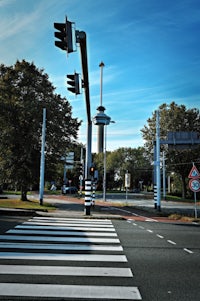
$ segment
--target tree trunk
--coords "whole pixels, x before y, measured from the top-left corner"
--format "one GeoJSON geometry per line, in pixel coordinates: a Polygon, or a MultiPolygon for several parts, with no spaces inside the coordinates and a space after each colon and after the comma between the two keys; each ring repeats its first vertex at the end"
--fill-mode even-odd
{"type": "Polygon", "coordinates": [[[24,201],[28,201],[27,196],[27,188],[26,187],[22,185],[21,190],[21,200],[24,201]]]}
{"type": "Polygon", "coordinates": [[[181,177],[182,183],[182,198],[184,198],[185,200],[186,196],[186,190],[187,192],[186,185],[185,176],[182,175],[181,177]]]}

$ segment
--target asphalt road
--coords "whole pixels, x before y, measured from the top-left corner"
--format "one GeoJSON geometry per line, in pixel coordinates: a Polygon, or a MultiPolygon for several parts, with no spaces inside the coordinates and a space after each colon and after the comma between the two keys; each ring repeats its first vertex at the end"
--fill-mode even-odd
{"type": "MultiPolygon", "coordinates": [[[[8,243],[7,247],[1,245],[0,252],[0,295],[4,290],[9,292],[9,286],[17,284],[18,286],[13,289],[14,293],[22,287],[25,292],[24,284],[33,284],[28,287],[28,292],[36,293],[37,289],[45,289],[41,292],[47,296],[49,291],[58,284],[59,294],[64,286],[75,294],[71,288],[82,289],[78,298],[70,298],[56,297],[51,300],[119,300],[174,301],[200,301],[199,283],[200,269],[200,225],[187,223],[180,223],[158,222],[148,218],[132,217],[127,220],[116,220],[108,221],[88,220],[83,222],[79,219],[74,219],[72,228],[67,230],[72,233],[51,233],[47,234],[41,231],[50,231],[50,228],[67,222],[70,219],[59,220],[55,221],[51,219],[51,226],[48,220],[40,221],[44,224],[40,225],[39,234],[25,233],[23,222],[28,222],[25,226],[26,231],[32,230],[32,225],[38,226],[38,218],[33,219],[29,217],[5,216],[0,216],[0,243],[8,243]],[[86,274],[87,269],[96,268],[94,275],[86,274]],[[62,274],[62,267],[70,270],[69,275],[62,274]],[[74,239],[75,242],[64,241],[60,239],[74,239]],[[7,270],[17,269],[16,275],[7,270]],[[93,298],[95,293],[100,294],[101,298],[93,298]],[[24,243],[27,247],[33,238],[33,242],[27,250],[24,243]],[[29,274],[24,275],[25,271],[27,266],[29,274]],[[43,268],[49,269],[41,275],[43,268]],[[105,269],[101,277],[100,268],[105,269]],[[75,229],[81,221],[80,229],[75,229]],[[112,231],[107,233],[106,227],[112,231]],[[82,271],[82,275],[74,274],[82,271]],[[15,236],[20,238],[15,242],[15,236]],[[37,288],[37,283],[43,284],[37,288]],[[36,246],[43,247],[37,250],[36,246]],[[80,241],[81,237],[86,243],[80,241]],[[113,272],[118,274],[110,276],[113,272]],[[121,275],[122,270],[126,275],[121,275]],[[56,273],[52,272],[56,267],[56,273]],[[13,246],[8,247],[11,242],[13,246]],[[16,246],[20,243],[20,248],[16,246]],[[60,274],[56,274],[58,269],[60,274]],[[32,269],[36,269],[34,274],[32,269]],[[131,270],[133,275],[129,275],[131,270]],[[110,233],[114,236],[109,237],[110,233]]],[[[1,296],[0,300],[33,300],[32,297],[24,297],[7,299],[1,296]]],[[[49,300],[41,297],[34,300],[49,300]]]]}
{"type": "Polygon", "coordinates": [[[192,224],[184,224],[152,222],[144,222],[130,220],[126,221],[113,221],[130,265],[134,274],[134,282],[139,288],[143,300],[150,301],[171,301],[185,301],[187,300],[196,301],[200,300],[200,287],[199,283],[200,269],[200,226],[192,224]]]}
{"type": "MultiPolygon", "coordinates": [[[[142,193],[136,194],[138,193],[132,193],[126,194],[128,195],[122,193],[120,194],[112,193],[114,194],[107,194],[106,197],[106,201],[116,203],[124,204],[126,205],[139,207],[154,208],[155,206],[153,198],[148,198],[144,195],[142,193]]],[[[193,203],[178,202],[161,200],[161,211],[162,209],[166,210],[165,209],[169,212],[184,213],[182,214],[187,213],[191,216],[195,216],[195,202],[193,203]]],[[[199,218],[200,214],[200,207],[197,202],[196,208],[198,216],[199,218]]],[[[103,198],[102,194],[97,194],[96,197],[97,199],[101,199],[103,198]]]]}

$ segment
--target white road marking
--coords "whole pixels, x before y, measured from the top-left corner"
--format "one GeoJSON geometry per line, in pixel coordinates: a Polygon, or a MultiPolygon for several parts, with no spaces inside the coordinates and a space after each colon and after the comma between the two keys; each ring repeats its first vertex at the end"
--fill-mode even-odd
{"type": "Polygon", "coordinates": [[[0,252],[0,259],[10,259],[37,260],[56,260],[77,261],[92,261],[113,262],[127,262],[127,259],[125,255],[104,255],[98,254],[100,255],[92,254],[69,254],[49,253],[30,253],[10,252],[0,252]]]}
{"type": "Polygon", "coordinates": [[[183,250],[188,253],[191,254],[195,253],[189,249],[185,248],[183,250]]]}
{"type": "Polygon", "coordinates": [[[93,286],[75,285],[63,285],[41,284],[32,284],[4,283],[0,283],[0,294],[6,296],[37,297],[50,297],[65,298],[66,296],[69,298],[81,298],[90,299],[94,300],[95,298],[102,299],[110,299],[117,300],[115,299],[130,300],[142,300],[140,293],[137,287],[121,286],[97,286],[91,285],[93,286]]]}
{"type": "MultiPolygon", "coordinates": [[[[0,275],[51,275],[89,277],[134,277],[130,268],[110,267],[82,267],[78,266],[78,262],[92,262],[112,262],[127,263],[127,259],[125,255],[87,254],[84,253],[80,254],[51,253],[43,252],[48,249],[57,250],[81,250],[85,251],[98,250],[118,252],[123,250],[119,239],[111,237],[118,237],[113,226],[101,225],[85,222],[74,224],[72,220],[68,223],[65,219],[54,218],[38,219],[33,217],[33,220],[25,223],[22,225],[16,226],[14,230],[9,230],[7,235],[0,235],[0,249],[4,249],[8,248],[12,249],[44,249],[39,253],[28,252],[24,253],[25,250],[21,252],[0,252],[0,259],[33,260],[40,262],[45,260],[58,262],[58,266],[14,265],[0,265],[0,275]],[[68,262],[73,261],[77,263],[76,266],[59,266],[59,261],[63,261],[68,262]],[[52,235],[68,235],[73,237],[56,237],[52,235]],[[75,237],[76,235],[84,237],[75,237]],[[12,242],[4,242],[8,240],[12,242]]],[[[94,300],[96,298],[103,300],[142,300],[138,287],[128,286],[68,285],[46,284],[12,283],[0,283],[0,296],[15,297],[40,297],[71,298],[94,300]]]]}
{"type": "MultiPolygon", "coordinates": [[[[69,226],[69,225],[64,223],[60,223],[56,225],[55,223],[45,222],[39,222],[35,223],[31,222],[26,222],[22,224],[30,228],[31,227],[38,227],[39,230],[39,225],[41,229],[49,229],[50,226],[53,226],[53,228],[57,228],[56,227],[61,230],[68,230],[91,231],[98,231],[111,232],[115,232],[115,229],[112,227],[108,228],[96,226],[94,225],[89,227],[83,226],[85,227],[78,225],[80,226],[69,226]]],[[[20,228],[18,225],[16,228],[20,228]]]]}
{"type": "Polygon", "coordinates": [[[33,249],[38,250],[36,249],[55,250],[71,250],[76,251],[74,250],[81,251],[79,250],[86,251],[109,251],[107,252],[114,251],[123,251],[123,247],[120,245],[102,245],[96,244],[98,245],[86,244],[55,244],[57,243],[52,244],[48,243],[49,244],[29,243],[16,243],[18,242],[12,243],[0,242],[0,249],[4,248],[17,249],[33,249]]]}
{"type": "MultiPolygon", "coordinates": [[[[83,231],[83,228],[81,227],[75,227],[77,228],[71,227],[66,227],[54,225],[49,225],[45,226],[46,223],[43,223],[45,224],[41,226],[41,225],[30,224],[26,225],[24,224],[15,226],[15,229],[33,229],[40,230],[38,229],[45,230],[54,230],[63,231],[83,231]]],[[[113,228],[101,228],[87,227],[89,228],[84,228],[84,232],[87,231],[93,231],[95,230],[97,232],[101,231],[105,233],[106,232],[115,232],[115,229],[113,228]]]]}
{"type": "Polygon", "coordinates": [[[148,231],[146,232],[153,233],[153,231],[149,229],[146,230],[148,231]]]}
{"type": "Polygon", "coordinates": [[[176,242],[169,240],[167,240],[167,242],[173,245],[176,245],[176,242]]]}
{"type": "Polygon", "coordinates": [[[22,223],[25,224],[30,224],[49,225],[53,225],[73,227],[73,228],[82,227],[83,231],[85,228],[86,227],[95,227],[93,226],[100,228],[114,228],[112,224],[102,224],[86,223],[73,223],[65,221],[56,221],[58,222],[53,221],[49,221],[45,220],[45,221],[33,219],[30,219],[29,221],[22,223]]]}
{"type": "Polygon", "coordinates": [[[32,220],[41,220],[39,221],[43,220],[48,221],[48,220],[56,222],[65,221],[65,222],[69,222],[77,224],[82,223],[89,224],[87,223],[92,224],[90,223],[95,224],[109,224],[113,225],[112,224],[111,220],[101,219],[93,219],[95,220],[89,219],[90,220],[86,219],[82,219],[66,218],[49,217],[33,217],[32,220]]]}
{"type": "Polygon", "coordinates": [[[95,232],[77,231],[63,231],[39,230],[35,230],[25,229],[21,230],[17,229],[10,229],[12,230],[8,230],[6,233],[16,234],[20,234],[37,235],[35,234],[47,235],[66,236],[82,236],[86,237],[91,236],[95,236],[112,237],[117,237],[117,234],[115,233],[95,232]]]}
{"type": "Polygon", "coordinates": [[[104,238],[86,237],[62,237],[44,236],[34,236],[6,235],[0,235],[0,240],[9,240],[33,241],[46,241],[63,242],[67,242],[94,243],[102,243],[106,244],[107,243],[116,244],[120,243],[119,239],[115,238],[104,238]]]}
{"type": "Polygon", "coordinates": [[[164,236],[157,234],[156,235],[156,236],[162,239],[164,238],[164,236]]]}
{"type": "Polygon", "coordinates": [[[76,276],[85,276],[118,277],[133,277],[133,275],[130,268],[121,268],[99,267],[89,267],[61,266],[42,266],[26,265],[28,266],[22,265],[0,265],[0,274],[4,274],[37,275],[53,275],[76,276]]]}
{"type": "Polygon", "coordinates": [[[149,218],[145,219],[146,222],[159,222],[157,220],[149,218]]]}

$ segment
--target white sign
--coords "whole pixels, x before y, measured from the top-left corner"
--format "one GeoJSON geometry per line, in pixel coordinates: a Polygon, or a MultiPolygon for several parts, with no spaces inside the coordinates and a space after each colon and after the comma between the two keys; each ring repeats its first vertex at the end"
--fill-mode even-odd
{"type": "Polygon", "coordinates": [[[125,176],[125,187],[129,188],[130,186],[131,174],[130,173],[126,173],[125,176]]]}

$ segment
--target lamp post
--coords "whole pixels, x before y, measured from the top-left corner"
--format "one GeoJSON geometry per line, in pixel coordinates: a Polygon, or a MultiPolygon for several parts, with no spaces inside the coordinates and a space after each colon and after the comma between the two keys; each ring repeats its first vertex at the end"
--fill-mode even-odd
{"type": "Polygon", "coordinates": [[[100,80],[100,106],[102,106],[102,100],[103,86],[103,67],[105,66],[103,62],[102,61],[99,65],[100,69],[101,69],[100,80]]]}
{"type": "Polygon", "coordinates": [[[98,126],[98,135],[97,139],[98,139],[97,149],[97,153],[99,153],[103,152],[104,154],[104,165],[103,184],[103,200],[106,200],[106,139],[107,125],[109,125],[111,121],[113,123],[115,122],[110,120],[112,119],[104,113],[105,109],[102,104],[102,98],[103,74],[103,67],[105,66],[103,62],[102,61],[99,65],[101,71],[100,76],[100,105],[97,109],[98,113],[93,117],[93,123],[98,126]],[[104,126],[105,128],[105,133],[104,130],[104,126]]]}
{"type": "MultiPolygon", "coordinates": [[[[104,141],[104,123],[99,123],[97,127],[97,153],[102,153],[104,150],[104,145],[103,147],[104,141]]],[[[104,114],[105,108],[102,104],[103,92],[103,69],[105,65],[101,60],[101,63],[99,64],[100,70],[100,105],[101,106],[97,107],[98,115],[104,114]]]]}

